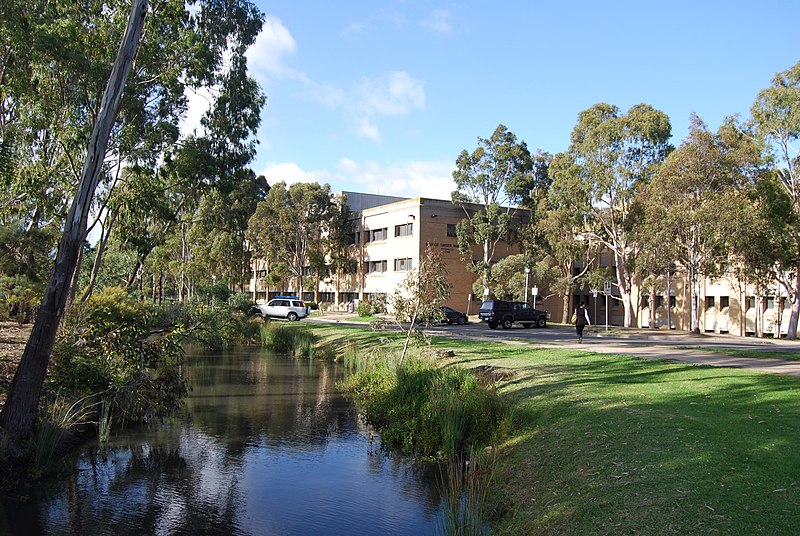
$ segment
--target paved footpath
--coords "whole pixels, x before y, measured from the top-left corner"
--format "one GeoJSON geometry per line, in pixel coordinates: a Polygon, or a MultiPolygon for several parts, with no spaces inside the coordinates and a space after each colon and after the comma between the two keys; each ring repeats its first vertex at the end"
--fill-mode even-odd
{"type": "MultiPolygon", "coordinates": [[[[587,334],[582,345],[575,342],[574,327],[568,326],[552,325],[545,330],[513,330],[509,332],[501,330],[491,330],[475,322],[468,330],[454,326],[432,328],[432,335],[470,340],[576,349],[600,353],[626,355],[648,359],[664,359],[678,362],[737,368],[796,376],[800,377],[800,361],[789,361],[780,359],[736,357],[720,353],[697,350],[692,347],[707,347],[719,350],[730,349],[738,350],[800,352],[800,341],[792,341],[723,335],[706,335],[696,336],[686,332],[658,332],[646,330],[621,330],[617,328],[610,332],[603,331],[602,327],[587,334]]],[[[360,325],[367,329],[369,325],[362,322],[352,322],[353,314],[326,312],[324,316],[310,317],[309,321],[360,325]]]]}

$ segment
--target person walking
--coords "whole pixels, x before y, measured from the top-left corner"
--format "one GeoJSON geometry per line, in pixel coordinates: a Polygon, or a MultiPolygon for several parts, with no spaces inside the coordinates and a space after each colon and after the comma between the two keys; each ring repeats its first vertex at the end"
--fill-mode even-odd
{"type": "Polygon", "coordinates": [[[583,333],[584,329],[587,325],[591,327],[588,311],[585,306],[585,302],[581,301],[575,311],[573,317],[575,320],[576,331],[578,338],[578,342],[582,344],[583,333]]]}

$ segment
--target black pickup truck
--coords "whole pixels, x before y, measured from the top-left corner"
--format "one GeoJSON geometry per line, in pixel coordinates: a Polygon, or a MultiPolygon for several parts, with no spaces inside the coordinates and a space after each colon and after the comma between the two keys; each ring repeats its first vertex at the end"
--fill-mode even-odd
{"type": "Polygon", "coordinates": [[[499,325],[504,329],[511,329],[513,323],[520,323],[524,328],[528,328],[534,325],[541,328],[546,327],[549,313],[541,310],[535,309],[529,304],[525,302],[521,302],[500,300],[487,300],[482,303],[479,312],[479,317],[481,321],[485,321],[491,329],[496,329],[499,325]]]}

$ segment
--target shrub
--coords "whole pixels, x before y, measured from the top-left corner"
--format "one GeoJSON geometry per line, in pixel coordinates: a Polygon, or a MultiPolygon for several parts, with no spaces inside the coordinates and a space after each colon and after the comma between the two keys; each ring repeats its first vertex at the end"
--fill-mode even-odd
{"type": "Polygon", "coordinates": [[[364,300],[359,302],[356,311],[359,317],[368,317],[373,314],[372,307],[369,301],[364,300]]]}
{"type": "Polygon", "coordinates": [[[267,326],[262,328],[261,340],[263,346],[277,353],[312,359],[333,359],[333,351],[326,346],[319,346],[317,337],[310,331],[301,327],[278,322],[270,322],[267,326]]]}
{"type": "Polygon", "coordinates": [[[180,344],[183,333],[181,329],[156,330],[153,322],[155,318],[154,309],[129,297],[122,288],[109,287],[92,296],[83,306],[76,306],[53,350],[51,377],[56,388],[70,397],[96,397],[113,401],[114,412],[126,420],[141,420],[168,413],[180,406],[188,391],[187,383],[180,375],[178,367],[184,357],[180,344]]]}
{"type": "Polygon", "coordinates": [[[510,407],[491,386],[481,381],[468,370],[457,368],[441,368],[432,362],[419,359],[410,359],[393,371],[391,367],[378,367],[351,375],[344,387],[358,402],[366,422],[378,430],[385,445],[406,454],[452,457],[462,455],[469,450],[489,445],[504,432],[509,421],[510,407]]]}

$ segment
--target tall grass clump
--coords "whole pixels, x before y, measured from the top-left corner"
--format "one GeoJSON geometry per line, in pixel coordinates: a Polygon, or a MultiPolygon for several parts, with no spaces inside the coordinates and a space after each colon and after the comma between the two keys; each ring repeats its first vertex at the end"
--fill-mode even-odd
{"type": "Polygon", "coordinates": [[[428,360],[416,358],[406,360],[402,366],[394,367],[385,364],[351,375],[343,386],[357,400],[365,422],[380,432],[383,445],[405,454],[449,458],[460,455],[472,448],[480,448],[491,444],[508,430],[510,419],[510,406],[492,386],[481,380],[468,370],[452,367],[443,368],[428,360]]]}
{"type": "Polygon", "coordinates": [[[458,456],[449,460],[443,473],[445,496],[443,514],[436,532],[444,536],[483,536],[490,533],[487,514],[485,510],[486,498],[497,459],[496,450],[487,449],[481,452],[472,450],[468,459],[458,456]]]}
{"type": "Polygon", "coordinates": [[[84,423],[91,407],[85,404],[85,399],[71,402],[59,396],[45,406],[41,413],[35,433],[31,439],[32,445],[32,469],[35,475],[42,475],[50,469],[56,456],[63,447],[63,439],[79,425],[84,423]]]}
{"type": "Polygon", "coordinates": [[[325,345],[320,344],[318,337],[311,331],[302,327],[278,322],[270,322],[261,328],[261,342],[262,346],[277,353],[298,357],[313,359],[333,359],[332,350],[325,345]]]}

